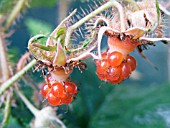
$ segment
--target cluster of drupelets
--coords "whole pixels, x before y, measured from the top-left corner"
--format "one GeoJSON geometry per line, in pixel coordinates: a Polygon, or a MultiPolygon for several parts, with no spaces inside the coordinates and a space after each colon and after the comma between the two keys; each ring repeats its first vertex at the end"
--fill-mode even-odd
{"type": "Polygon", "coordinates": [[[106,52],[102,53],[102,60],[97,60],[96,63],[97,69],[97,73],[98,77],[102,80],[107,81],[113,84],[117,84],[124,80],[128,78],[132,72],[133,71],[136,69],[136,62],[135,58],[129,55],[127,55],[125,59],[123,56],[123,54],[117,51],[114,51],[111,53],[106,52]]]}
{"type": "MultiPolygon", "coordinates": [[[[93,55],[95,54],[90,54],[95,59],[96,69],[97,69],[96,73],[99,78],[100,79],[107,82],[114,84],[118,84],[129,77],[132,72],[136,69],[137,64],[135,58],[130,55],[131,52],[139,46],[143,44],[142,41],[141,41],[137,39],[144,35],[143,34],[145,31],[142,29],[136,28],[132,28],[124,33],[117,31],[111,31],[113,27],[113,30],[117,30],[113,26],[105,27],[107,26],[101,26],[101,27],[98,34],[98,47],[96,45],[93,49],[93,46],[91,50],[91,51],[95,49],[97,47],[98,49],[98,56],[93,55]],[[107,45],[108,43],[108,50],[105,52],[101,53],[100,49],[100,45],[102,38],[100,38],[104,34],[109,37],[108,38],[107,45]]],[[[48,68],[52,68],[55,70],[49,73],[53,76],[52,81],[50,76],[47,77],[46,84],[43,85],[41,89],[41,93],[44,98],[48,100],[49,104],[53,105],[54,106],[58,106],[64,104],[68,104],[72,102],[77,93],[77,85],[72,82],[68,82],[69,76],[72,72],[74,67],[78,67],[80,70],[83,66],[83,70],[84,70],[86,66],[81,61],[88,57],[89,55],[90,52],[85,50],[83,55],[76,56],[75,58],[73,57],[71,61],[65,60],[69,58],[70,57],[67,58],[62,47],[59,42],[59,44],[57,44],[57,48],[58,52],[56,53],[49,54],[50,56],[55,55],[55,60],[51,61],[49,58],[49,60],[44,57],[44,62],[48,61],[51,62],[52,66],[48,66],[48,63],[47,66],[48,68]],[[61,67],[61,71],[57,70],[57,68],[60,69],[61,67]],[[67,73],[66,68],[69,72],[67,73]],[[61,56],[59,54],[60,52],[61,56]]],[[[56,34],[57,29],[59,32],[60,25],[59,29],[58,26],[52,33],[52,35],[56,34]]],[[[37,56],[40,56],[37,54],[35,54],[36,48],[31,51],[37,56]]],[[[132,21],[132,26],[136,24],[135,20],[133,23],[132,21]]],[[[49,41],[53,41],[49,38],[50,40],[47,41],[47,44],[50,44],[49,41]]],[[[30,49],[34,46],[30,44],[30,49]]],[[[149,14],[146,16],[150,16],[149,14]]],[[[55,41],[51,43],[51,44],[55,42],[55,41]]],[[[146,19],[145,16],[144,19],[146,19]]],[[[71,53],[70,56],[72,55],[71,53]]]]}
{"type": "Polygon", "coordinates": [[[47,37],[41,34],[34,37],[30,39],[28,46],[31,53],[40,61],[42,65],[48,67],[50,74],[46,80],[46,84],[43,85],[41,89],[41,93],[44,98],[48,100],[49,104],[54,106],[58,106],[64,104],[68,104],[72,102],[77,93],[77,87],[75,83],[69,81],[69,77],[73,70],[73,68],[77,67],[81,70],[86,68],[86,64],[81,61],[91,56],[95,59],[96,68],[97,68],[96,75],[102,80],[114,84],[118,84],[129,77],[131,73],[135,70],[137,64],[135,58],[129,54],[137,48],[140,54],[145,58],[142,54],[143,49],[138,46],[145,45],[154,45],[154,41],[169,41],[169,38],[163,38],[162,30],[159,28],[162,28],[161,13],[158,1],[152,0],[148,1],[144,0],[139,2],[134,2],[126,0],[125,4],[122,2],[118,2],[114,0],[110,0],[107,4],[101,5],[105,9],[109,8],[114,5],[118,9],[118,13],[114,12],[111,17],[107,17],[101,15],[101,17],[97,15],[102,8],[96,10],[80,21],[77,22],[67,30],[67,28],[63,27],[67,20],[74,15],[76,11],[74,11],[65,19],[61,22],[57,28],[53,31],[48,39],[47,38],[46,46],[42,46],[39,44],[34,44],[38,39],[47,37]],[[87,21],[87,19],[92,19],[90,20],[95,21],[94,25],[89,32],[93,31],[90,35],[90,39],[86,39],[83,43],[82,47],[75,49],[68,49],[69,40],[73,34],[75,28],[77,28],[87,21]],[[101,44],[103,35],[106,35],[108,38],[107,45],[108,43],[108,51],[101,53],[101,44]],[[147,35],[151,33],[156,33],[159,38],[148,38],[147,35]],[[93,54],[92,52],[96,47],[98,50],[98,55],[93,54]],[[106,23],[106,26],[99,23],[102,22],[106,23]],[[130,3],[126,8],[126,2],[130,3]],[[90,44],[94,42],[94,46],[90,44]],[[82,54],[78,52],[82,50],[82,54]],[[150,5],[148,6],[142,6],[144,5],[150,5]]]}
{"type": "Polygon", "coordinates": [[[48,103],[53,106],[58,106],[64,104],[70,104],[76,95],[77,93],[77,87],[75,83],[67,81],[60,82],[54,81],[56,82],[51,82],[51,77],[49,76],[47,76],[47,81],[48,81],[46,85],[45,83],[42,87],[40,92],[43,97],[48,100],[48,103]]]}
{"type": "MultiPolygon", "coordinates": [[[[110,53],[108,52],[103,52],[102,54],[102,58],[101,60],[97,60],[95,61],[97,69],[96,74],[97,72],[98,77],[102,80],[109,82],[113,84],[117,84],[124,80],[128,78],[132,72],[133,71],[136,69],[136,62],[135,58],[129,55],[128,54],[125,58],[122,53],[117,51],[114,51],[110,53]]],[[[47,102],[53,106],[58,106],[64,104],[68,104],[72,102],[78,91],[75,83],[67,81],[59,81],[61,82],[52,79],[50,74],[46,78],[46,84],[43,85],[40,92],[43,97],[49,101],[47,102]]]]}

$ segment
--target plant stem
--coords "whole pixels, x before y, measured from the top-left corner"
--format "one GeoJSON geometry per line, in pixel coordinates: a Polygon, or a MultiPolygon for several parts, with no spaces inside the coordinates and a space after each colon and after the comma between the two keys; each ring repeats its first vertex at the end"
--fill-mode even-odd
{"type": "Polygon", "coordinates": [[[139,6],[137,4],[134,0],[124,0],[126,1],[132,5],[133,5],[133,6],[136,12],[137,11],[139,10],[139,6]]]}
{"type": "Polygon", "coordinates": [[[15,82],[23,75],[36,64],[36,60],[35,59],[33,60],[28,64],[20,71],[15,74],[14,76],[9,79],[4,83],[0,86],[0,94],[1,96],[3,92],[7,89],[15,82]]]}
{"type": "Polygon", "coordinates": [[[103,11],[107,9],[113,5],[113,2],[110,1],[108,2],[95,10],[95,11],[92,12],[80,20],[70,27],[70,29],[74,30],[75,29],[82,25],[84,23],[92,18],[103,11]]]}
{"type": "MultiPolygon", "coordinates": [[[[39,110],[31,104],[31,103],[19,89],[15,88],[15,91],[18,96],[19,96],[26,106],[31,112],[35,117],[36,119],[38,115],[38,117],[41,116],[43,118],[47,118],[45,119],[50,120],[53,121],[50,119],[54,119],[50,117],[52,116],[53,118],[53,115],[49,115],[48,113],[42,113],[43,109],[41,110],[39,110]]],[[[66,128],[65,124],[60,120],[56,117],[55,116],[55,121],[62,126],[60,127],[62,128],[66,128]]],[[[39,117],[38,119],[40,119],[39,117]]],[[[43,121],[42,123],[44,123],[43,121]]]]}
{"type": "Polygon", "coordinates": [[[69,1],[65,0],[57,0],[58,4],[57,14],[59,15],[58,22],[61,22],[67,15],[68,10],[69,6],[69,1]],[[64,11],[63,12],[63,10],[64,10],[64,11]]]}
{"type": "Polygon", "coordinates": [[[10,115],[11,107],[11,96],[9,93],[6,98],[7,98],[6,101],[4,112],[5,113],[4,116],[2,123],[2,126],[0,127],[5,128],[8,123],[10,115]]]}
{"type": "Polygon", "coordinates": [[[78,28],[80,26],[84,23],[92,18],[103,11],[111,7],[116,7],[118,9],[120,17],[121,31],[122,32],[126,31],[125,30],[125,26],[124,17],[125,19],[123,7],[122,8],[121,4],[114,0],[111,0],[109,1],[103,5],[101,6],[97,9],[92,12],[77,22],[68,28],[66,35],[65,44],[66,48],[68,46],[69,42],[69,40],[74,29],[78,28]]]}
{"type": "Polygon", "coordinates": [[[31,111],[34,116],[36,116],[36,114],[40,111],[38,109],[34,107],[24,95],[19,89],[15,89],[16,94],[20,97],[28,109],[31,111]]]}
{"type": "Polygon", "coordinates": [[[2,77],[1,75],[2,79],[1,77],[2,82],[7,81],[5,80],[9,79],[9,75],[10,76],[8,64],[6,52],[5,41],[4,43],[3,35],[0,35],[0,67],[1,65],[0,69],[1,73],[2,77]]]}
{"type": "Polygon", "coordinates": [[[14,21],[14,19],[15,21],[17,17],[21,11],[24,7],[25,3],[26,5],[27,0],[19,0],[15,6],[12,10],[6,22],[5,23],[3,31],[4,31],[4,32],[8,30],[11,25],[14,21]]]}

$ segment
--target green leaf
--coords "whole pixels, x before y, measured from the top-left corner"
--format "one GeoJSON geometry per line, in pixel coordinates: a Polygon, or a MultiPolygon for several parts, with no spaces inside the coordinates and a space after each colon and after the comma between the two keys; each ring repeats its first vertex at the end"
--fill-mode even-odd
{"type": "Polygon", "coordinates": [[[19,49],[16,47],[15,47],[8,48],[8,52],[7,50],[8,54],[8,57],[11,63],[16,63],[18,61],[19,57],[19,49]]]}
{"type": "Polygon", "coordinates": [[[68,112],[64,117],[67,121],[66,125],[70,128],[78,127],[95,128],[127,128],[127,127],[132,128],[152,128],[159,127],[163,128],[167,127],[166,121],[165,117],[161,114],[160,110],[163,110],[162,114],[164,114],[164,112],[170,112],[170,100],[169,96],[170,86],[168,85],[152,86],[148,87],[148,85],[144,86],[130,85],[124,86],[123,83],[119,85],[114,85],[103,82],[97,78],[95,66],[93,61],[87,59],[88,70],[84,71],[81,75],[79,70],[77,70],[72,73],[71,80],[76,83],[80,91],[79,91],[75,101],[73,101],[71,111],[70,108],[68,112]],[[165,111],[164,110],[165,107],[165,111]]]}
{"type": "Polygon", "coordinates": [[[88,66],[88,69],[86,70],[81,74],[79,70],[77,70],[72,73],[71,80],[76,83],[80,91],[79,91],[75,101],[73,103],[73,107],[72,111],[69,111],[69,112],[65,118],[71,123],[66,124],[66,126],[73,128],[76,127],[87,127],[90,120],[95,113],[100,107],[100,105],[104,102],[106,94],[107,95],[113,88],[114,90],[114,86],[113,86],[101,81],[97,76],[95,72],[95,68],[94,61],[93,61],[89,59],[89,60],[86,61],[88,66]]]}
{"type": "Polygon", "coordinates": [[[29,18],[27,19],[26,19],[25,23],[27,27],[29,32],[31,33],[29,34],[35,35],[41,33],[51,33],[52,31],[52,26],[49,24],[43,21],[36,19],[29,18]]]}
{"type": "Polygon", "coordinates": [[[0,3],[0,14],[8,14],[11,10],[12,12],[12,9],[18,1],[19,0],[12,0],[14,1],[8,0],[1,0],[0,3]]]}
{"type": "Polygon", "coordinates": [[[36,7],[51,7],[55,6],[58,1],[59,0],[32,0],[31,5],[31,6],[36,7]]]}
{"type": "MultiPolygon", "coordinates": [[[[22,128],[18,121],[17,121],[16,117],[10,116],[9,123],[6,127],[7,128],[22,128]]],[[[1,112],[0,115],[0,121],[2,121],[3,113],[1,112]]],[[[2,111],[1,109],[0,112],[1,111],[2,111]]]]}
{"type": "MultiPolygon", "coordinates": [[[[15,103],[17,107],[13,107],[11,113],[12,113],[12,117],[15,118],[18,123],[18,124],[22,126],[22,128],[29,128],[27,127],[31,124],[29,124],[33,118],[33,116],[31,112],[29,111],[28,110],[23,102],[20,98],[21,97],[16,96],[16,95],[15,93],[13,97],[15,97],[15,103]]],[[[23,86],[20,86],[20,88],[24,94],[28,99],[28,100],[33,103],[35,102],[32,102],[33,90],[30,86],[27,85],[30,83],[26,83],[26,84],[22,81],[19,83],[23,86]]],[[[17,126],[16,128],[18,128],[17,126]]]]}
{"type": "Polygon", "coordinates": [[[109,128],[113,128],[113,126],[116,128],[125,128],[129,127],[140,128],[154,128],[159,127],[163,128],[167,127],[166,120],[167,117],[164,116],[164,113],[170,112],[170,98],[168,98],[170,87],[169,85],[161,85],[163,86],[158,86],[143,88],[139,86],[116,86],[115,90],[108,94],[105,100],[96,113],[92,118],[92,119],[89,125],[90,128],[102,128],[104,127],[109,128]]]}

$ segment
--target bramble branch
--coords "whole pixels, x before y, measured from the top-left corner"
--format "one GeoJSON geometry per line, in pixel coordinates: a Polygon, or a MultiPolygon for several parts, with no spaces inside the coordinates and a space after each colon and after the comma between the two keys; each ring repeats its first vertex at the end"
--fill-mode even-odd
{"type": "Polygon", "coordinates": [[[23,75],[36,64],[36,60],[32,60],[30,63],[25,66],[22,70],[18,72],[4,83],[0,86],[0,95],[2,95],[2,93],[6,90],[15,82],[23,75]]]}
{"type": "Polygon", "coordinates": [[[20,13],[22,9],[23,9],[25,4],[26,4],[27,0],[19,0],[16,5],[12,10],[6,22],[5,23],[3,30],[5,32],[8,30],[11,25],[16,19],[20,13]]]}
{"type": "Polygon", "coordinates": [[[121,5],[121,4],[114,0],[110,0],[110,1],[101,6],[97,9],[92,12],[77,22],[73,25],[69,27],[66,34],[65,44],[66,48],[69,44],[69,41],[72,33],[73,31],[74,30],[79,27],[84,23],[86,22],[98,14],[107,9],[111,7],[116,7],[118,9],[120,16],[121,32],[124,32],[125,30],[124,14],[124,11],[122,6],[121,5]]]}

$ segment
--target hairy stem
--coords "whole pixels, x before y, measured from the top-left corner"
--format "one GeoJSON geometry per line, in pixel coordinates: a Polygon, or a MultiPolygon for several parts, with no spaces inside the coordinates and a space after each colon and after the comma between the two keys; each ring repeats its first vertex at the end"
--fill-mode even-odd
{"type": "Polygon", "coordinates": [[[6,101],[4,112],[4,117],[2,122],[2,126],[0,127],[5,128],[7,125],[9,120],[11,108],[11,96],[9,93],[6,98],[7,98],[6,101]]]}
{"type": "Polygon", "coordinates": [[[39,111],[38,109],[33,106],[30,102],[19,89],[15,89],[16,94],[19,96],[26,106],[32,113],[35,117],[36,115],[39,111]]]}
{"type": "Polygon", "coordinates": [[[69,43],[69,40],[74,29],[78,28],[80,26],[84,23],[92,18],[103,11],[111,7],[116,7],[118,9],[120,16],[121,32],[124,32],[126,28],[125,29],[125,25],[124,18],[125,18],[124,13],[123,6],[122,8],[121,4],[114,0],[111,0],[109,1],[103,5],[101,6],[97,9],[92,12],[77,22],[73,25],[68,28],[65,41],[65,46],[67,47],[69,43]]]}
{"type": "Polygon", "coordinates": [[[132,5],[133,5],[134,8],[137,12],[139,10],[139,6],[137,4],[134,0],[124,0],[126,1],[132,5]]]}
{"type": "Polygon", "coordinates": [[[9,79],[10,74],[9,71],[8,63],[7,59],[6,50],[4,39],[2,35],[0,35],[0,64],[1,68],[0,66],[1,76],[0,75],[2,82],[7,81],[5,80],[9,79]]]}
{"type": "Polygon", "coordinates": [[[21,11],[24,7],[25,3],[26,5],[27,0],[19,0],[16,5],[12,10],[6,22],[5,23],[3,31],[4,31],[4,32],[8,30],[11,25],[16,19],[18,15],[19,15],[21,11]]]}
{"type": "MultiPolygon", "coordinates": [[[[10,78],[11,74],[10,70],[9,69],[8,59],[6,49],[7,49],[5,45],[5,41],[4,37],[5,38],[4,34],[9,28],[13,22],[19,14],[22,9],[25,6],[23,6],[25,2],[25,0],[19,0],[18,2],[9,15],[9,16],[6,21],[3,28],[0,31],[0,73],[1,71],[0,75],[0,79],[2,83],[6,81],[10,78]]],[[[10,93],[7,97],[6,103],[5,106],[5,111],[4,118],[2,123],[2,127],[5,127],[6,126],[9,119],[10,113],[10,109],[11,103],[10,105],[11,100],[11,96],[10,93]]],[[[11,86],[4,86],[3,83],[0,87],[0,91],[1,91],[0,95],[5,91],[7,91],[5,90],[11,86]]]]}
{"type": "Polygon", "coordinates": [[[65,0],[58,0],[58,7],[57,14],[59,15],[58,22],[61,22],[67,15],[68,10],[69,6],[69,1],[65,0]],[[63,10],[64,10],[64,11],[63,12],[63,10]]]}
{"type": "Polygon", "coordinates": [[[35,59],[33,60],[28,64],[20,71],[18,72],[12,77],[5,82],[0,86],[0,95],[2,95],[2,93],[6,90],[15,82],[23,75],[36,64],[36,60],[35,59]]]}

